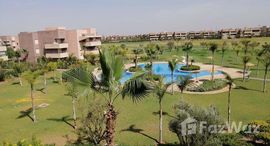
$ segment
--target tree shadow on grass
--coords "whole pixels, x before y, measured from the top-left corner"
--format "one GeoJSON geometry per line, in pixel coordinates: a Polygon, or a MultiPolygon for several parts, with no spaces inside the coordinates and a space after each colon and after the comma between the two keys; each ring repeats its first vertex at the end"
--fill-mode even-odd
{"type": "Polygon", "coordinates": [[[14,82],[12,82],[11,85],[17,85],[21,83],[17,81],[16,81],[14,82]]]}
{"type": "Polygon", "coordinates": [[[45,90],[44,86],[43,88],[36,89],[36,91],[39,91],[43,93],[44,94],[45,94],[44,90],[45,90]]]}
{"type": "Polygon", "coordinates": [[[156,139],[148,135],[143,132],[145,130],[138,128],[137,127],[136,129],[135,124],[130,125],[127,129],[123,129],[119,132],[131,132],[139,134],[148,138],[156,142],[157,143],[158,143],[160,142],[156,139]]]}
{"type": "MultiPolygon", "coordinates": [[[[177,119],[178,118],[172,115],[167,112],[163,111],[162,114],[162,115],[167,116],[171,118],[177,119]]],[[[155,111],[157,112],[152,112],[152,114],[156,116],[159,115],[160,111],[155,111]]]]}
{"type": "Polygon", "coordinates": [[[240,90],[248,90],[253,91],[262,92],[260,90],[248,88],[243,86],[237,86],[233,89],[240,90]]]}
{"type": "Polygon", "coordinates": [[[20,110],[20,115],[16,118],[19,119],[27,117],[31,119],[33,122],[34,120],[30,115],[32,112],[32,108],[29,108],[29,109],[21,111],[20,110]]]}
{"type": "Polygon", "coordinates": [[[69,122],[70,121],[74,119],[70,118],[68,117],[70,116],[65,116],[61,118],[49,118],[46,120],[58,122],[63,122],[68,125],[72,127],[74,129],[75,128],[74,125],[69,122]]]}

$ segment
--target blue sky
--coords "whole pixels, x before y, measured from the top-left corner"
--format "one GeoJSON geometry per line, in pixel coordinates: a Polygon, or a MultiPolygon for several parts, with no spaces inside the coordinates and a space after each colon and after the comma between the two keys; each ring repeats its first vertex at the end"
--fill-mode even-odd
{"type": "Polygon", "coordinates": [[[32,31],[41,30],[45,27],[56,26],[65,26],[68,28],[80,28],[93,27],[97,28],[98,33],[106,35],[111,34],[134,34],[167,31],[179,31],[202,30],[214,30],[222,28],[259,26],[262,25],[270,25],[270,0],[0,0],[0,35],[8,34],[12,35],[22,31],[32,31]]]}

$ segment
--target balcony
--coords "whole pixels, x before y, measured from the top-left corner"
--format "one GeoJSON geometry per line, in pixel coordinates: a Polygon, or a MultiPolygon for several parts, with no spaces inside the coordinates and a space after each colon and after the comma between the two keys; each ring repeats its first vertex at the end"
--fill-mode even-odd
{"type": "Polygon", "coordinates": [[[55,49],[68,48],[68,43],[55,43],[51,44],[45,44],[45,49],[55,49]]]}
{"type": "Polygon", "coordinates": [[[8,56],[4,55],[0,55],[0,60],[3,59],[1,60],[7,61],[8,60],[8,56]]]}
{"type": "Polygon", "coordinates": [[[86,47],[90,47],[99,46],[101,45],[101,41],[93,41],[89,42],[87,42],[83,45],[86,47]]]}
{"type": "Polygon", "coordinates": [[[46,53],[46,58],[64,58],[68,57],[68,53],[66,52],[62,53],[46,53]]]}
{"type": "Polygon", "coordinates": [[[7,50],[6,46],[0,46],[0,52],[5,52],[7,50]]]}

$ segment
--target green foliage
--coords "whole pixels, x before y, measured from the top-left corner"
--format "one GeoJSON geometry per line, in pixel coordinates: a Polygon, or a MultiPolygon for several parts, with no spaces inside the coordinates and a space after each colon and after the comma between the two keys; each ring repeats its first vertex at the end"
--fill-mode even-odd
{"type": "Polygon", "coordinates": [[[5,81],[5,71],[2,69],[0,69],[0,82],[3,81],[5,81]]]}
{"type": "Polygon", "coordinates": [[[226,87],[227,83],[226,80],[220,79],[216,79],[212,81],[211,80],[207,80],[203,81],[203,83],[198,86],[193,88],[189,88],[187,89],[188,91],[199,92],[203,92],[217,90],[221,89],[225,87],[226,87]]]}
{"type": "Polygon", "coordinates": [[[129,72],[134,72],[143,71],[143,70],[140,66],[134,67],[136,66],[133,66],[129,68],[128,69],[129,72]]]}
{"type": "Polygon", "coordinates": [[[3,146],[55,146],[55,144],[42,144],[40,139],[39,141],[34,135],[31,140],[26,140],[24,139],[17,142],[18,143],[3,142],[3,146]]]}
{"type": "Polygon", "coordinates": [[[55,71],[57,68],[57,62],[49,62],[47,65],[49,71],[55,71]]]}
{"type": "Polygon", "coordinates": [[[200,66],[194,65],[190,65],[188,66],[181,66],[181,68],[179,69],[186,71],[191,71],[200,70],[200,66]]]}
{"type": "Polygon", "coordinates": [[[84,57],[86,61],[91,63],[92,65],[96,65],[96,64],[98,60],[98,56],[99,55],[95,54],[89,53],[91,54],[85,54],[84,57]]]}
{"type": "Polygon", "coordinates": [[[200,128],[196,128],[196,133],[194,134],[186,134],[182,133],[182,122],[187,119],[190,118],[194,119],[196,124],[199,125],[201,121],[206,121],[205,126],[207,127],[210,125],[219,124],[223,124],[222,118],[219,114],[215,107],[211,106],[205,109],[198,106],[194,106],[186,103],[184,102],[180,102],[179,104],[175,105],[176,118],[172,119],[169,124],[169,130],[176,134],[179,140],[181,146],[182,145],[187,145],[198,146],[205,145],[210,138],[216,134],[210,132],[206,127],[206,129],[202,129],[202,132],[200,132],[200,128]]]}
{"type": "Polygon", "coordinates": [[[16,57],[16,53],[12,48],[8,47],[7,46],[6,55],[9,57],[7,58],[12,58],[16,57]]]}

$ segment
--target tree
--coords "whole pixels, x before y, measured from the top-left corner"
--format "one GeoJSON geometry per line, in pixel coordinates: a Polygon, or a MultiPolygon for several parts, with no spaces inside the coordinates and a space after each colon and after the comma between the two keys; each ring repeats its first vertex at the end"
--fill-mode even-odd
{"type": "Polygon", "coordinates": [[[242,40],[241,43],[243,47],[242,50],[243,48],[244,55],[248,55],[247,54],[250,50],[252,44],[250,40],[242,40]]]}
{"type": "Polygon", "coordinates": [[[237,58],[236,59],[238,63],[239,53],[240,53],[239,44],[237,41],[233,41],[232,40],[231,45],[236,54],[237,58]]]}
{"type": "Polygon", "coordinates": [[[72,114],[73,120],[74,126],[73,124],[74,129],[77,129],[77,124],[76,120],[77,122],[76,109],[76,105],[79,95],[79,91],[78,93],[77,85],[73,82],[71,82],[66,86],[68,93],[66,94],[72,98],[72,110],[73,116],[72,114]]]}
{"type": "Polygon", "coordinates": [[[191,77],[189,76],[179,76],[178,80],[176,81],[178,89],[179,88],[181,92],[181,100],[183,100],[183,92],[186,88],[191,82],[190,78],[191,80],[191,77]]]}
{"type": "Polygon", "coordinates": [[[188,42],[184,43],[184,45],[182,47],[184,52],[186,52],[186,66],[189,67],[189,54],[191,51],[193,47],[193,46],[192,42],[188,42]]]}
{"type": "Polygon", "coordinates": [[[55,82],[56,80],[56,72],[55,72],[57,68],[57,63],[55,62],[50,62],[47,64],[48,70],[53,72],[53,78],[55,82]]]}
{"type": "Polygon", "coordinates": [[[166,92],[168,87],[169,87],[170,84],[164,84],[163,78],[161,78],[157,83],[153,82],[155,89],[154,87],[154,91],[158,99],[159,103],[159,142],[160,144],[163,143],[163,110],[162,101],[166,92]]]}
{"type": "Polygon", "coordinates": [[[268,71],[270,67],[270,44],[266,43],[263,45],[263,50],[261,52],[262,56],[261,54],[261,61],[265,68],[264,73],[263,89],[263,92],[267,91],[266,90],[266,83],[268,71]]]}
{"type": "Polygon", "coordinates": [[[133,52],[135,56],[134,57],[135,68],[137,68],[138,59],[138,55],[143,52],[143,50],[139,48],[135,48],[137,49],[133,49],[133,52]]]}
{"type": "Polygon", "coordinates": [[[20,60],[22,53],[22,51],[21,50],[17,50],[16,52],[15,50],[15,55],[14,56],[19,64],[20,64],[20,60]]]}
{"type": "Polygon", "coordinates": [[[93,65],[96,65],[97,60],[98,56],[98,55],[91,53],[84,55],[84,58],[85,60],[93,65]]]}
{"type": "Polygon", "coordinates": [[[175,45],[174,42],[171,41],[167,43],[167,46],[170,51],[171,52],[175,45]]]}
{"type": "Polygon", "coordinates": [[[27,71],[23,74],[23,78],[30,84],[30,90],[31,88],[30,93],[31,97],[32,109],[33,118],[33,122],[37,122],[35,111],[36,107],[35,109],[34,94],[34,85],[37,79],[40,75],[41,72],[39,71],[27,71]]]}
{"type": "Polygon", "coordinates": [[[9,59],[13,59],[16,55],[16,52],[12,49],[14,48],[8,47],[7,46],[6,55],[7,55],[9,59]]]}
{"type": "Polygon", "coordinates": [[[207,43],[203,41],[204,42],[200,42],[201,49],[202,47],[203,49],[207,48],[207,43]]]}
{"type": "Polygon", "coordinates": [[[227,121],[230,127],[231,115],[231,92],[233,85],[234,80],[232,79],[230,75],[225,72],[221,72],[225,75],[226,83],[229,89],[228,96],[227,104],[228,108],[227,119],[227,121]]]}
{"type": "Polygon", "coordinates": [[[210,50],[212,54],[212,58],[211,62],[212,60],[212,64],[211,79],[213,82],[214,78],[214,70],[215,66],[214,61],[215,53],[218,47],[217,44],[213,43],[212,43],[210,44],[209,45],[209,52],[210,50]]]}
{"type": "Polygon", "coordinates": [[[188,134],[188,130],[184,130],[184,127],[182,127],[182,122],[185,122],[185,120],[194,120],[194,124],[199,125],[201,121],[205,121],[205,122],[204,126],[208,127],[211,125],[219,125],[223,124],[222,118],[219,114],[215,107],[211,106],[207,108],[202,108],[198,106],[196,106],[190,105],[184,102],[180,102],[180,103],[174,106],[176,115],[169,123],[169,130],[176,134],[180,143],[181,146],[204,146],[208,142],[211,137],[215,135],[215,133],[211,133],[211,129],[210,131],[209,128],[203,128],[193,127],[197,130],[192,133],[193,134],[188,134]]]}
{"type": "Polygon", "coordinates": [[[17,76],[19,79],[20,86],[23,86],[23,83],[21,77],[22,73],[27,70],[27,68],[26,64],[15,64],[13,68],[14,71],[16,72],[17,76]]]}
{"type": "MultiPolygon", "coordinates": [[[[147,45],[145,49],[145,52],[147,56],[148,56],[150,60],[150,63],[151,69],[153,64],[153,59],[156,58],[157,52],[155,46],[156,45],[151,43],[147,45]]],[[[150,74],[152,71],[153,70],[150,70],[150,74]]]]}
{"type": "Polygon", "coordinates": [[[174,79],[174,72],[177,66],[178,60],[176,59],[170,59],[172,60],[168,61],[168,65],[170,69],[171,73],[171,80],[172,84],[171,87],[172,85],[171,91],[173,95],[174,93],[173,85],[174,79]]]}
{"type": "Polygon", "coordinates": [[[117,115],[118,114],[115,110],[114,104],[116,99],[122,94],[123,99],[127,96],[131,97],[134,103],[135,102],[139,101],[146,97],[150,91],[149,83],[145,79],[143,74],[138,74],[133,77],[122,85],[121,86],[120,80],[122,76],[123,71],[123,62],[120,56],[115,55],[108,49],[103,50],[99,50],[99,59],[101,67],[102,73],[101,78],[97,79],[93,73],[89,73],[81,68],[75,68],[68,71],[63,74],[64,78],[66,78],[70,81],[73,81],[80,84],[86,90],[92,89],[102,94],[106,97],[106,114],[105,112],[106,118],[106,142],[108,146],[114,146],[115,130],[117,115]]]}
{"type": "Polygon", "coordinates": [[[244,65],[243,70],[243,82],[245,82],[245,78],[247,70],[247,63],[249,63],[251,59],[251,57],[249,56],[244,56],[242,57],[243,67],[244,65]]]}
{"type": "Polygon", "coordinates": [[[226,51],[228,46],[226,41],[224,41],[221,48],[222,55],[221,66],[223,66],[224,60],[225,51],[226,51]]]}
{"type": "Polygon", "coordinates": [[[43,57],[37,59],[38,65],[41,70],[42,70],[44,81],[44,91],[46,95],[47,93],[47,74],[49,70],[48,65],[48,59],[47,58],[43,56],[43,57]]]}

